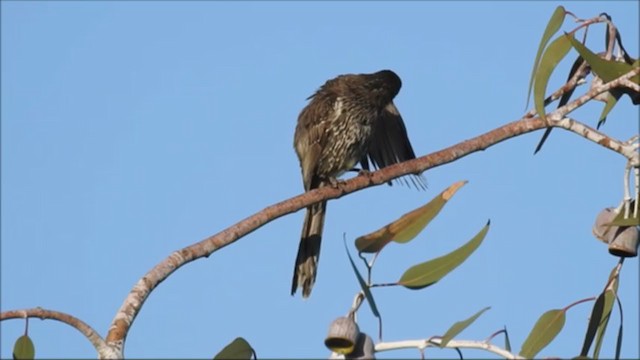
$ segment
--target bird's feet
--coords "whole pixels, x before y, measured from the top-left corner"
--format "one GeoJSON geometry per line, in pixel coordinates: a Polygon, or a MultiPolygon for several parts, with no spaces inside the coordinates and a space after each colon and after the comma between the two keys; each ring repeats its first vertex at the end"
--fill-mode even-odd
{"type": "Polygon", "coordinates": [[[343,190],[343,188],[345,181],[332,177],[328,179],[328,183],[332,188],[343,190]]]}

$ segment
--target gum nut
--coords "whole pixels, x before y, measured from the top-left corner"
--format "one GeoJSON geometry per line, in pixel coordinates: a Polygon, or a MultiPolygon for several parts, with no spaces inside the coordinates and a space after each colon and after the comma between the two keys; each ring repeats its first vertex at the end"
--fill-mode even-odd
{"type": "Polygon", "coordinates": [[[346,359],[360,360],[367,359],[375,359],[375,347],[373,341],[370,336],[364,333],[360,333],[354,350],[351,354],[347,355],[346,359]]]}
{"type": "Polygon", "coordinates": [[[617,214],[613,208],[605,208],[598,214],[594,225],[592,231],[594,236],[599,240],[603,242],[608,244],[617,230],[618,226],[608,226],[609,223],[612,222],[617,214]]]}
{"type": "Polygon", "coordinates": [[[325,341],[325,346],[335,353],[342,354],[348,354],[352,352],[358,339],[359,331],[358,325],[356,324],[354,320],[348,317],[340,317],[333,321],[330,326],[328,335],[325,341]]]}
{"type": "Polygon", "coordinates": [[[639,236],[639,231],[638,227],[634,226],[627,227],[622,227],[616,234],[614,239],[609,245],[609,252],[613,255],[621,257],[636,257],[637,255],[639,236]]]}

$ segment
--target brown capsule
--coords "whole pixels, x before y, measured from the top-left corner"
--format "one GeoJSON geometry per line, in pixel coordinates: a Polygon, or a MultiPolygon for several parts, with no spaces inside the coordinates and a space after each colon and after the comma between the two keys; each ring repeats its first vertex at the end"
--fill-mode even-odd
{"type": "Polygon", "coordinates": [[[609,244],[609,252],[613,255],[621,257],[636,257],[637,255],[639,241],[639,229],[635,226],[630,226],[628,227],[618,227],[615,232],[614,238],[609,244]]]}
{"type": "Polygon", "coordinates": [[[594,225],[592,231],[595,237],[599,240],[605,243],[609,244],[615,232],[617,227],[607,225],[612,222],[617,214],[613,208],[605,208],[598,214],[594,225]]]}
{"type": "Polygon", "coordinates": [[[375,347],[373,341],[370,336],[364,333],[360,333],[356,344],[353,352],[347,355],[346,359],[358,360],[369,359],[375,359],[375,347]]]}
{"type": "Polygon", "coordinates": [[[358,339],[359,331],[358,326],[352,318],[348,317],[339,317],[332,322],[330,326],[328,335],[325,341],[325,346],[335,353],[342,354],[348,354],[352,353],[358,339]]]}

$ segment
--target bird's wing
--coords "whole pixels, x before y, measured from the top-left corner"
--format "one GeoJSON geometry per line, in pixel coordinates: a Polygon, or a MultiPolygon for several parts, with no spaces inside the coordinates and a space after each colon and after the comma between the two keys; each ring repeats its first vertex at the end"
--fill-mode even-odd
{"type": "MultiPolygon", "coordinates": [[[[367,155],[361,162],[363,168],[369,170],[369,165],[367,159],[370,161],[375,169],[379,169],[394,164],[415,158],[415,153],[409,140],[403,120],[396,106],[391,102],[385,108],[374,128],[372,140],[367,155]]],[[[425,179],[420,175],[416,174],[410,178],[416,188],[425,188],[425,179]]],[[[406,178],[403,182],[407,183],[406,178]]]]}
{"type": "Polygon", "coordinates": [[[304,108],[299,117],[294,144],[300,160],[302,169],[304,186],[306,191],[319,186],[320,179],[316,176],[316,170],[322,151],[325,147],[327,142],[327,128],[330,124],[331,116],[336,116],[335,109],[338,99],[326,97],[312,97],[312,101],[304,108]]]}

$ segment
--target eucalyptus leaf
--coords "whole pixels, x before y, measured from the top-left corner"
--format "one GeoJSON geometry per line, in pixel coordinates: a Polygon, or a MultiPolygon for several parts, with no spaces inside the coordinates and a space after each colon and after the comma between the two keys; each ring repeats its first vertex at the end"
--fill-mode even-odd
{"type": "Polygon", "coordinates": [[[505,349],[510,352],[511,352],[511,345],[507,329],[506,330],[506,326],[504,327],[505,343],[505,349]]]}
{"type": "MultiPolygon", "coordinates": [[[[609,82],[633,70],[638,65],[634,64],[627,64],[627,63],[614,60],[607,60],[594,53],[585,46],[579,41],[569,34],[565,34],[565,38],[569,40],[571,44],[580,54],[591,67],[593,72],[605,83],[609,82]]],[[[630,79],[637,84],[640,84],[640,75],[636,75],[630,79]]]]}
{"type": "Polygon", "coordinates": [[[527,108],[531,94],[532,86],[534,81],[535,75],[537,71],[540,59],[544,49],[551,38],[560,28],[564,20],[566,13],[564,7],[558,6],[554,11],[546,27],[540,42],[534,62],[528,88],[527,103],[527,108]]]}
{"type": "Polygon", "coordinates": [[[597,129],[601,128],[599,127],[604,124],[609,113],[615,106],[616,105],[618,100],[621,96],[622,94],[621,92],[617,92],[615,96],[610,92],[608,92],[605,107],[604,107],[602,112],[598,121],[597,128],[597,129]]]}
{"type": "Polygon", "coordinates": [[[619,283],[619,274],[617,266],[611,271],[608,280],[608,286],[603,292],[603,311],[597,330],[594,349],[592,356],[596,359],[600,357],[599,356],[603,341],[610,318],[617,294],[619,283]]]}
{"type": "Polygon", "coordinates": [[[562,309],[554,309],[546,312],[539,318],[534,327],[523,344],[519,355],[529,359],[532,359],[557,336],[564,326],[566,318],[565,311],[562,309]]]}
{"type": "Polygon", "coordinates": [[[623,318],[622,305],[620,299],[616,295],[616,300],[618,305],[620,316],[620,323],[619,327],[616,341],[616,345],[615,360],[616,360],[620,359],[620,355],[621,351],[623,335],[623,318]]]}
{"type": "Polygon", "coordinates": [[[534,87],[534,100],[535,108],[541,118],[546,120],[545,113],[545,94],[549,79],[553,71],[561,60],[565,57],[571,48],[571,44],[567,36],[560,36],[549,45],[541,58],[539,66],[535,74],[534,87]]]}
{"type": "Polygon", "coordinates": [[[355,240],[355,245],[359,252],[364,253],[374,253],[378,252],[391,241],[402,243],[408,242],[415,238],[431,221],[440,211],[451,197],[456,193],[458,189],[465,185],[468,181],[458,181],[442,192],[425,205],[405,214],[397,220],[369,234],[361,236],[355,240]]]}
{"type": "Polygon", "coordinates": [[[214,359],[229,359],[248,360],[252,358],[254,354],[254,350],[250,345],[245,339],[241,337],[237,337],[230,343],[222,349],[219,353],[215,355],[214,359]]]}
{"type": "Polygon", "coordinates": [[[442,338],[440,344],[440,348],[444,348],[452,339],[464,330],[476,320],[480,316],[486,311],[490,309],[490,307],[485,307],[469,318],[465,320],[456,322],[450,327],[442,338]]]}
{"type": "Polygon", "coordinates": [[[35,359],[35,349],[34,345],[32,341],[28,335],[21,335],[16,341],[14,345],[13,354],[13,358],[22,360],[23,359],[35,359]]]}
{"type": "Polygon", "coordinates": [[[345,241],[344,243],[345,249],[347,253],[349,261],[356,276],[359,284],[370,306],[372,313],[378,318],[380,318],[380,314],[375,303],[374,299],[369,287],[360,273],[357,268],[351,256],[345,241]]]}
{"type": "Polygon", "coordinates": [[[471,240],[462,246],[448,254],[413,266],[404,272],[397,283],[407,288],[415,290],[427,287],[437,282],[461,264],[479,247],[488,231],[491,222],[488,222],[479,233],[474,236],[471,240]]]}
{"type": "Polygon", "coordinates": [[[603,321],[608,321],[608,315],[606,319],[603,316],[604,312],[605,296],[605,291],[598,296],[595,302],[592,310],[584,340],[582,349],[580,353],[581,358],[587,355],[595,337],[600,324],[603,321]]]}
{"type": "Polygon", "coordinates": [[[640,214],[634,217],[632,209],[634,209],[636,200],[634,198],[629,204],[629,209],[631,210],[629,213],[629,217],[625,219],[624,209],[618,212],[618,214],[614,218],[609,225],[612,226],[640,226],[640,214]]]}

